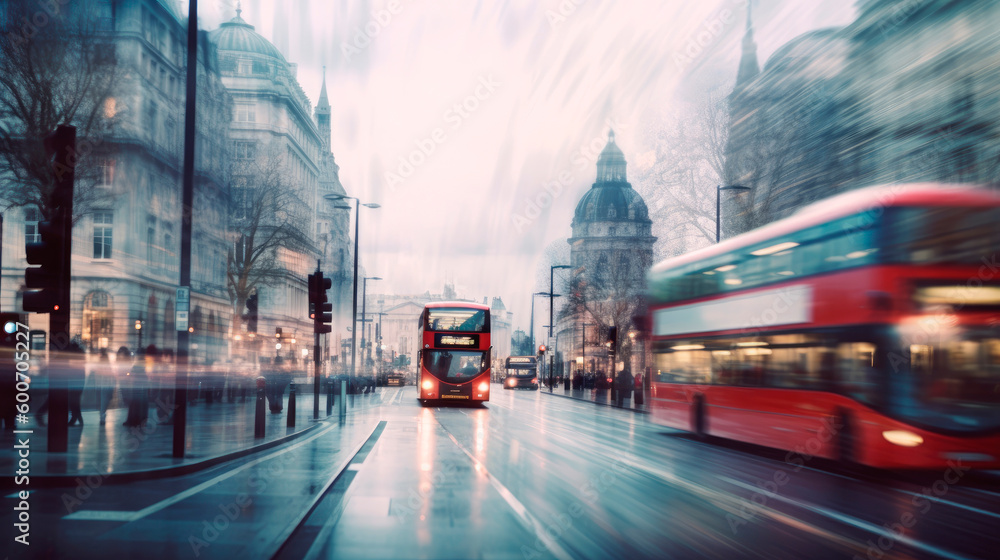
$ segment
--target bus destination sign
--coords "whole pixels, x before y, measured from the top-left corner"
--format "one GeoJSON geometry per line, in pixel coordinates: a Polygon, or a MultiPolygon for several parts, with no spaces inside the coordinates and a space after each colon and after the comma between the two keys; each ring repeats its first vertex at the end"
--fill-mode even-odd
{"type": "Polygon", "coordinates": [[[480,342],[479,335],[475,334],[465,335],[457,335],[441,333],[435,334],[435,346],[439,348],[478,348],[480,342]]]}

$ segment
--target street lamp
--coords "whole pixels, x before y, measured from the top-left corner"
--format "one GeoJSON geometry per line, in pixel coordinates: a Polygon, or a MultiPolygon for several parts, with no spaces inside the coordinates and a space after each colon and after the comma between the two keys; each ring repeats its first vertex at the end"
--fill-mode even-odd
{"type": "MultiPolygon", "coordinates": [[[[368,280],[376,280],[374,281],[382,280],[382,278],[376,276],[374,277],[364,277],[363,280],[362,307],[362,354],[365,355],[365,350],[367,347],[367,339],[365,338],[366,328],[366,284],[368,280]]],[[[370,359],[370,350],[367,354],[367,358],[370,359]]],[[[365,364],[367,366],[367,360],[365,364]]]]}
{"type": "MultiPolygon", "coordinates": [[[[554,296],[553,292],[554,274],[554,269],[564,269],[573,268],[569,265],[552,265],[550,268],[550,289],[549,293],[550,305],[550,310],[549,331],[548,335],[550,343],[553,335],[552,333],[554,308],[554,296]]],[[[550,392],[552,391],[554,358],[554,352],[550,354],[549,383],[550,392]]],[[[569,387],[568,381],[564,379],[564,389],[568,389],[569,387]]]]}
{"type": "MultiPolygon", "coordinates": [[[[358,258],[359,236],[359,226],[360,208],[361,204],[358,198],[344,195],[326,194],[323,199],[333,202],[351,199],[356,201],[354,262],[353,283],[352,328],[351,359],[351,375],[352,381],[356,374],[356,340],[357,288],[358,258]]],[[[376,209],[381,206],[376,203],[367,203],[363,205],[369,208],[376,209]]],[[[349,205],[334,204],[334,209],[350,209],[349,205]]]]}
{"type": "Polygon", "coordinates": [[[531,303],[531,308],[529,329],[530,351],[534,352],[536,347],[535,342],[533,331],[534,331],[534,303],[535,297],[540,296],[545,297],[549,297],[549,292],[536,292],[532,294],[531,303]]]}
{"type": "Polygon", "coordinates": [[[720,226],[721,222],[720,220],[721,216],[721,192],[724,190],[740,191],[741,192],[750,190],[749,187],[738,185],[732,185],[730,186],[717,186],[716,230],[716,243],[719,243],[721,230],[720,226]]]}

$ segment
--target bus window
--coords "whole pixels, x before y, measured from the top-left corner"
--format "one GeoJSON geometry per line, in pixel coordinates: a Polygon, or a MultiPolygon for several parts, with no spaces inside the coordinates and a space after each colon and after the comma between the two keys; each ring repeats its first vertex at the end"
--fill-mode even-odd
{"type": "Polygon", "coordinates": [[[836,376],[841,392],[860,402],[871,405],[876,404],[876,396],[878,392],[878,377],[875,365],[875,345],[867,342],[855,342],[853,343],[843,343],[837,346],[837,363],[836,376]]]}

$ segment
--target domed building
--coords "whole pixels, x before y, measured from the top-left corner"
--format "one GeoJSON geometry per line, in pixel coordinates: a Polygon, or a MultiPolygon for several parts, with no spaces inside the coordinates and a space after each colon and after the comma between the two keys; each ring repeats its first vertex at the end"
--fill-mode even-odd
{"type": "Polygon", "coordinates": [[[652,264],[653,243],[657,239],[650,234],[652,225],[645,202],[627,181],[625,157],[615,141],[614,131],[610,131],[608,142],[598,158],[596,181],[577,204],[572,223],[573,237],[569,238],[572,265],[593,287],[620,293],[641,294],[646,269],[652,264]]]}
{"type": "MultiPolygon", "coordinates": [[[[348,234],[349,212],[335,212],[333,204],[322,197],[329,194],[345,195],[331,149],[331,109],[324,80],[315,109],[296,80],[297,66],[287,61],[282,53],[242,17],[242,10],[237,6],[236,16],[208,34],[217,49],[222,80],[233,100],[233,112],[230,133],[236,176],[246,176],[246,181],[236,180],[232,195],[234,203],[250,202],[270,185],[255,184],[254,174],[280,177],[279,190],[292,192],[294,196],[280,196],[285,204],[274,212],[286,217],[263,226],[296,227],[313,242],[313,247],[294,250],[277,246],[272,259],[282,270],[265,272],[270,276],[280,274],[282,282],[261,282],[261,271],[250,271],[246,280],[258,284],[259,316],[258,333],[271,332],[278,326],[289,332],[297,325],[299,331],[311,331],[312,323],[308,321],[308,293],[306,279],[320,259],[325,275],[334,281],[328,297],[333,306],[336,337],[349,322],[352,269],[352,258],[348,234]],[[240,184],[248,184],[258,192],[241,192],[240,184]]],[[[250,293],[237,294],[237,304],[250,293]]]]}
{"type": "Polygon", "coordinates": [[[591,326],[596,325],[606,332],[607,327],[617,326],[619,335],[619,348],[628,343],[628,333],[633,327],[633,315],[640,305],[645,283],[645,274],[652,263],[654,238],[651,233],[652,224],[646,204],[627,180],[625,156],[617,144],[613,130],[608,134],[608,142],[598,157],[596,180],[577,204],[572,223],[572,237],[568,239],[571,255],[573,297],[567,299],[560,318],[558,346],[565,362],[575,362],[577,357],[586,357],[588,371],[601,371],[606,360],[598,360],[599,355],[607,356],[603,341],[591,326]],[[587,341],[586,353],[582,351],[584,335],[587,341]],[[583,326],[588,325],[585,336],[583,326]]]}

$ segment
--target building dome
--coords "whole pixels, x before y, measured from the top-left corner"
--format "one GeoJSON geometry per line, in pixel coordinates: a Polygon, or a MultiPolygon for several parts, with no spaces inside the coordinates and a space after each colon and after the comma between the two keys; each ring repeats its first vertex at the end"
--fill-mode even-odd
{"type": "Polygon", "coordinates": [[[573,226],[584,222],[613,221],[634,221],[649,222],[647,206],[641,197],[626,180],[626,163],[624,155],[615,142],[614,132],[610,130],[608,143],[599,156],[597,163],[597,180],[579,201],[574,214],[573,226]]]}
{"type": "Polygon", "coordinates": [[[210,38],[215,44],[219,51],[232,51],[262,55],[285,61],[284,55],[268,40],[256,32],[254,27],[241,18],[242,9],[236,9],[237,15],[231,20],[221,24],[219,29],[213,31],[209,34],[210,38]]]}

